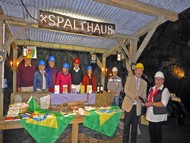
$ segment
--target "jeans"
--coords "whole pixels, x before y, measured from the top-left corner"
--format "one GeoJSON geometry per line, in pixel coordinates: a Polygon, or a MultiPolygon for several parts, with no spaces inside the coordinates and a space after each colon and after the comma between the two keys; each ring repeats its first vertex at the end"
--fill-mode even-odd
{"type": "Polygon", "coordinates": [[[114,96],[114,101],[112,103],[113,106],[119,106],[119,96],[114,96]]]}

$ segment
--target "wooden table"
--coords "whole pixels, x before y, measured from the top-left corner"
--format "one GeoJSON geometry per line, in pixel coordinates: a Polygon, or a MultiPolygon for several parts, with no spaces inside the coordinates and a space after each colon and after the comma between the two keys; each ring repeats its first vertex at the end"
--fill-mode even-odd
{"type": "MultiPolygon", "coordinates": [[[[78,143],[78,129],[79,123],[83,123],[84,119],[85,116],[81,115],[76,115],[73,120],[72,120],[70,124],[72,124],[72,135],[71,139],[72,143],[78,143]]],[[[17,121],[11,121],[7,122],[3,121],[0,121],[0,131],[12,129],[19,129],[24,127],[17,121]]]]}
{"type": "MultiPolygon", "coordinates": [[[[105,92],[104,93],[100,93],[96,94],[95,105],[98,106],[110,106],[112,103],[114,97],[111,93],[105,92]]],[[[72,138],[71,136],[72,143],[78,143],[78,129],[79,123],[83,123],[84,119],[85,116],[80,115],[76,115],[73,120],[72,120],[70,124],[72,124],[72,138]]],[[[14,103],[14,96],[19,95],[23,98],[23,102],[27,102],[30,97],[31,96],[35,97],[39,99],[41,97],[45,96],[50,93],[40,93],[29,92],[25,93],[12,93],[11,96],[11,103],[14,103]]],[[[23,126],[17,121],[9,121],[11,122],[0,121],[0,131],[12,129],[16,129],[23,128],[23,126]]]]}

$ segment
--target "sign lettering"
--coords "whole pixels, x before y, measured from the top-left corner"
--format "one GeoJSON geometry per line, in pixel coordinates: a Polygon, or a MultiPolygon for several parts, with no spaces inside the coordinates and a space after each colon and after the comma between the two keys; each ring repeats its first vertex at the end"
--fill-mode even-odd
{"type": "Polygon", "coordinates": [[[111,35],[115,34],[115,24],[104,23],[89,21],[77,19],[69,17],[55,13],[43,11],[40,10],[39,21],[39,27],[47,28],[52,29],[60,30],[62,31],[74,33],[78,33],[90,35],[102,36],[107,35],[111,35]]]}

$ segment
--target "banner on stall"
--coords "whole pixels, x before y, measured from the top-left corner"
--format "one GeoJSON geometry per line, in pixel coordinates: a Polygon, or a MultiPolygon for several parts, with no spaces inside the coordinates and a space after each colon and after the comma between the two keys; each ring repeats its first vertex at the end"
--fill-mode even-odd
{"type": "Polygon", "coordinates": [[[68,32],[75,33],[90,35],[102,36],[111,35],[115,34],[115,24],[104,23],[77,19],[62,15],[59,14],[40,10],[39,13],[39,27],[51,29],[68,32]]]}

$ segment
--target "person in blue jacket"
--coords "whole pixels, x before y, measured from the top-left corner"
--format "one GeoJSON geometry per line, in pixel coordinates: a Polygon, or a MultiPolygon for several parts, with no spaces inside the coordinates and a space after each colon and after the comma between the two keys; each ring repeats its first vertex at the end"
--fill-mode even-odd
{"type": "Polygon", "coordinates": [[[35,71],[34,76],[33,85],[34,91],[47,91],[48,89],[48,78],[47,74],[45,70],[45,62],[44,60],[40,60],[38,63],[38,69],[40,70],[35,71]]]}
{"type": "Polygon", "coordinates": [[[56,82],[56,78],[58,73],[58,70],[55,65],[55,60],[56,60],[54,56],[49,56],[48,61],[48,66],[49,67],[45,68],[46,73],[47,71],[48,79],[48,91],[50,92],[54,92],[54,86],[56,82]]]}

